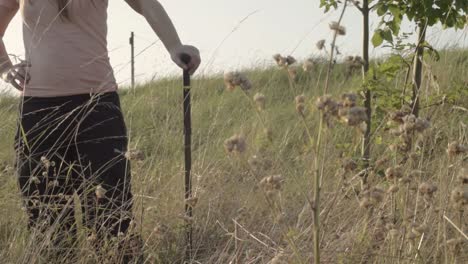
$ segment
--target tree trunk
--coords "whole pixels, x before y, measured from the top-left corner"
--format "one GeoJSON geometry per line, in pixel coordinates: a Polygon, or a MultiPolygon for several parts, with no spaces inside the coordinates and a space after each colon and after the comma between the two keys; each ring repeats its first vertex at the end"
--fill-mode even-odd
{"type": "Polygon", "coordinates": [[[413,76],[413,83],[412,106],[412,112],[417,118],[419,114],[419,101],[420,93],[419,95],[422,79],[422,63],[424,52],[424,48],[422,45],[425,41],[426,29],[426,25],[425,21],[421,21],[418,26],[418,39],[415,57],[414,59],[413,76]]]}
{"type": "MultiPolygon", "coordinates": [[[[365,90],[365,100],[364,104],[367,111],[366,129],[364,133],[363,143],[362,148],[362,156],[364,163],[366,169],[369,166],[370,152],[371,143],[370,145],[371,125],[371,116],[372,112],[371,105],[371,92],[366,85],[365,90]]],[[[363,82],[366,77],[369,70],[369,0],[364,0],[362,8],[363,20],[363,59],[364,63],[363,68],[363,82]]],[[[367,177],[364,178],[367,179],[367,177]]]]}

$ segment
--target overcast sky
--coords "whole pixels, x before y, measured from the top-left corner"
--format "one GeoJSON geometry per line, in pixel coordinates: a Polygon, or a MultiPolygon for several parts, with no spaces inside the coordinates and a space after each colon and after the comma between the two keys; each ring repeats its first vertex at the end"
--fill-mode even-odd
{"type": "MultiPolygon", "coordinates": [[[[312,54],[318,54],[314,44],[321,39],[330,39],[331,33],[328,28],[328,22],[338,19],[339,14],[336,10],[325,15],[319,7],[319,0],[238,0],[234,1],[222,0],[161,0],[176,26],[183,42],[199,47],[203,61],[200,73],[219,72],[271,62],[271,57],[274,53],[291,54],[299,58],[304,58],[312,54]]],[[[128,39],[131,31],[135,31],[136,53],[143,52],[136,59],[137,81],[141,82],[155,77],[178,73],[178,69],[171,63],[166,51],[142,16],[133,12],[126,4],[124,0],[109,0],[109,30],[108,43],[111,61],[119,84],[129,84],[129,48],[128,39]]],[[[355,55],[360,53],[361,45],[361,15],[351,6],[346,13],[343,21],[348,34],[337,41],[343,54],[355,55]]],[[[468,46],[467,29],[458,32],[450,31],[441,32],[440,28],[430,29],[428,36],[431,42],[439,47],[449,45],[468,46]]],[[[21,30],[21,20],[18,14],[11,24],[4,39],[9,53],[20,55],[24,55],[21,30]]],[[[372,49],[371,54],[375,56],[386,52],[372,49]]],[[[414,30],[412,26],[408,25],[403,28],[407,32],[414,30]]],[[[371,22],[372,26],[378,25],[375,17],[371,22]]]]}

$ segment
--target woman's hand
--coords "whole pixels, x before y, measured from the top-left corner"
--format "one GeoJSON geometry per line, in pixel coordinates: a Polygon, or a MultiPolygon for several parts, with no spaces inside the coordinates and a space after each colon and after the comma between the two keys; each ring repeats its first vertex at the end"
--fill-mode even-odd
{"type": "Polygon", "coordinates": [[[183,69],[188,71],[191,75],[197,70],[201,62],[200,54],[198,49],[196,47],[188,45],[181,45],[170,51],[170,54],[172,59],[177,65],[183,69]],[[187,64],[182,61],[182,55],[185,55],[184,54],[188,55],[190,58],[190,62],[187,64]]]}
{"type": "Polygon", "coordinates": [[[31,65],[24,61],[21,62],[21,63],[14,65],[5,71],[1,74],[1,78],[6,82],[11,84],[13,86],[19,91],[23,91],[26,84],[28,84],[30,80],[29,69],[28,69],[31,65]]]}

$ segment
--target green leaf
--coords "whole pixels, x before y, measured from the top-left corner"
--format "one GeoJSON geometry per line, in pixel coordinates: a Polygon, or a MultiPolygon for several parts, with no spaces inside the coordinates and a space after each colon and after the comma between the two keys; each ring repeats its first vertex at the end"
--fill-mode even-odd
{"type": "Polygon", "coordinates": [[[392,32],[388,28],[386,29],[382,31],[381,30],[381,35],[383,39],[390,43],[394,43],[393,42],[392,32]]]}
{"type": "Polygon", "coordinates": [[[383,42],[382,30],[378,29],[379,30],[376,30],[373,36],[371,42],[372,40],[372,45],[373,43],[374,47],[376,47],[380,46],[383,42]]]}

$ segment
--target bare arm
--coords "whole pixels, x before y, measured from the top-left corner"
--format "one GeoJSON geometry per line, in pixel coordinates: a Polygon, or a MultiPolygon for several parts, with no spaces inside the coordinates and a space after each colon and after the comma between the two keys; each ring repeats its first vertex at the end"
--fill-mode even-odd
{"type": "Polygon", "coordinates": [[[173,61],[182,68],[187,69],[192,73],[197,69],[200,63],[200,57],[199,52],[195,47],[187,45],[183,45],[171,20],[162,5],[156,0],[125,0],[133,10],[145,17],[145,18],[157,35],[161,40],[170,54],[173,61]],[[185,54],[191,56],[191,62],[187,65],[181,61],[180,55],[185,54]]]}
{"type": "Polygon", "coordinates": [[[25,85],[29,82],[30,77],[26,69],[30,66],[25,62],[15,65],[13,65],[9,57],[4,44],[3,38],[7,28],[10,23],[12,19],[18,11],[18,7],[13,7],[2,5],[0,5],[0,77],[6,82],[11,84],[17,89],[21,91],[23,90],[25,85]]]}
{"type": "Polygon", "coordinates": [[[12,19],[15,15],[17,13],[18,9],[14,9],[7,7],[3,6],[0,6],[0,73],[2,73],[8,70],[13,67],[11,60],[10,60],[4,44],[3,38],[7,28],[12,19]]]}

